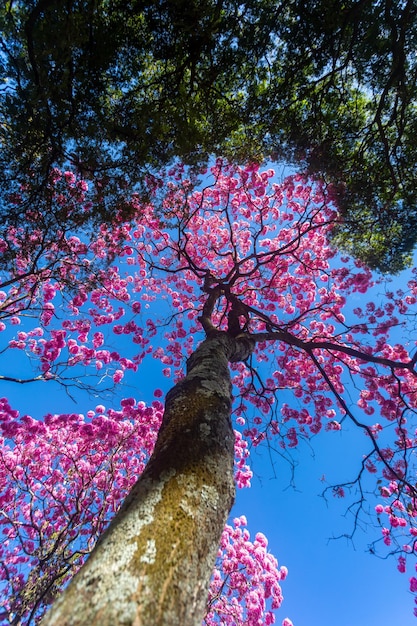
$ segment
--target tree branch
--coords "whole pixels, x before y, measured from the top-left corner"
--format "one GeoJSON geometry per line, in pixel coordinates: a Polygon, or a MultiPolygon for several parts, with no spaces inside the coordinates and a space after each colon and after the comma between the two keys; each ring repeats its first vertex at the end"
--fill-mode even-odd
{"type": "Polygon", "coordinates": [[[406,362],[396,361],[383,357],[378,357],[358,349],[347,346],[343,344],[334,343],[330,341],[303,341],[286,330],[277,328],[276,330],[269,332],[254,333],[250,336],[255,342],[268,341],[283,341],[288,344],[310,353],[314,350],[325,350],[331,352],[340,352],[366,362],[370,362],[388,367],[392,369],[405,369],[409,371],[417,377],[417,373],[414,368],[416,360],[415,357],[406,362]]]}

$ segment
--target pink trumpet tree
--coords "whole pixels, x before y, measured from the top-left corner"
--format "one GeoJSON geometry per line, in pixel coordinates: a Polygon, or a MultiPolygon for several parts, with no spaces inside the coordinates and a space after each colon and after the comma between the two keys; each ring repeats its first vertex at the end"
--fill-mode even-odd
{"type": "MultiPolygon", "coordinates": [[[[336,254],[328,240],[339,216],[332,202],[332,189],[295,175],[277,184],[272,170],[262,171],[256,166],[232,167],[218,160],[199,187],[181,166],[149,179],[150,197],[147,202],[134,194],[126,200],[136,217],[125,223],[122,211],[111,225],[102,224],[92,242],[62,230],[62,237],[44,247],[41,230],[34,229],[32,242],[13,226],[0,244],[0,250],[15,249],[15,271],[4,275],[0,301],[1,328],[7,353],[29,357],[34,373],[14,375],[5,371],[1,378],[21,383],[38,380],[64,385],[74,394],[83,389],[123,389],[123,381],[146,370],[152,358],[160,363],[164,376],[175,381],[162,406],[163,391],[157,387],[150,405],[130,396],[108,410],[101,405],[82,414],[48,415],[41,419],[19,414],[6,398],[1,399],[0,524],[3,535],[0,572],[4,594],[2,624],[34,624],[54,602],[43,624],[203,624],[257,625],[274,623],[286,572],[268,552],[266,539],[260,532],[251,541],[244,517],[224,526],[233,502],[234,482],[240,487],[250,486],[249,447],[275,440],[285,453],[323,430],[327,437],[352,422],[365,436],[369,452],[358,461],[357,486],[364,497],[363,482],[375,479],[374,489],[380,499],[374,512],[382,527],[381,539],[387,550],[398,554],[398,569],[404,571],[416,552],[417,516],[415,477],[416,341],[398,344],[398,328],[404,338],[417,295],[417,281],[410,280],[407,293],[385,293],[381,304],[372,301],[355,309],[346,302],[356,294],[365,294],[375,283],[368,268],[336,254]]],[[[69,173],[55,172],[50,184],[52,202],[62,209],[76,201],[89,210],[87,185],[69,173]]],[[[332,486],[335,495],[343,496],[350,484],[332,486]]],[[[410,578],[410,589],[417,592],[417,578],[410,578]]]]}

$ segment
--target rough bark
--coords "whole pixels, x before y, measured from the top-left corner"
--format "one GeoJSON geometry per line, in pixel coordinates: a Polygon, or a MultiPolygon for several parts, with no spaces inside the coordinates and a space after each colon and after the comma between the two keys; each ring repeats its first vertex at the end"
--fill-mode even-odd
{"type": "Polygon", "coordinates": [[[231,386],[228,362],[246,358],[251,350],[251,342],[244,338],[235,339],[226,333],[219,332],[204,341],[187,362],[187,375],[167,394],[164,417],[154,452],[144,472],[131,491],[119,512],[85,564],[42,622],[42,626],[198,626],[204,616],[209,582],[221,534],[234,499],[233,463],[234,439],[231,423],[231,386]]]}

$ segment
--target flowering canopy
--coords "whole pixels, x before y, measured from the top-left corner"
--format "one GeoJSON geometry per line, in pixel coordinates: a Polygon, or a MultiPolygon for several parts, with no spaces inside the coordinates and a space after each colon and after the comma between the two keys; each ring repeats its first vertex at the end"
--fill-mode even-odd
{"type": "MultiPolygon", "coordinates": [[[[275,438],[284,453],[321,431],[339,431],[348,420],[364,433],[369,446],[366,457],[358,460],[358,488],[373,475],[380,500],[376,507],[385,546],[399,555],[398,567],[402,572],[415,550],[417,505],[413,461],[415,442],[413,419],[416,406],[414,340],[408,347],[394,342],[399,326],[404,331],[417,295],[417,280],[409,282],[409,294],[385,292],[383,304],[372,302],[352,310],[346,299],[366,293],[375,283],[368,268],[336,255],[327,240],[339,216],[332,204],[332,189],[293,175],[280,184],[273,182],[274,172],[253,166],[233,169],[219,159],[199,187],[181,166],[148,180],[151,201],[145,202],[133,194],[129,200],[137,217],[129,223],[117,214],[112,225],[103,224],[91,242],[64,230],[53,245],[42,246],[41,233],[34,228],[31,238],[14,226],[0,242],[0,250],[15,245],[18,263],[13,273],[5,274],[0,299],[0,326],[8,354],[28,355],[33,367],[27,378],[3,374],[0,379],[56,381],[73,393],[78,389],[115,389],[152,357],[161,363],[165,377],[177,380],[183,375],[184,359],[212,329],[249,336],[256,345],[250,361],[231,364],[235,389],[235,476],[239,487],[250,485],[249,448],[275,438]]],[[[149,458],[162,417],[162,389],[157,388],[150,406],[133,398],[124,398],[119,409],[100,406],[83,414],[49,415],[40,420],[18,413],[5,398],[1,400],[0,423],[3,446],[0,458],[1,527],[5,539],[1,549],[1,573],[5,597],[3,623],[14,623],[18,616],[27,623],[39,616],[83,561],[149,458]]],[[[259,533],[252,543],[242,517],[225,529],[211,586],[205,624],[273,624],[273,611],[282,601],[280,582],[287,573],[267,551],[267,540],[259,533]]],[[[62,210],[77,201],[88,211],[87,185],[68,172],[55,171],[50,183],[52,201],[62,210]]],[[[334,495],[344,496],[347,485],[334,485],[334,495]]],[[[411,591],[417,591],[417,579],[411,578],[411,591]]],[[[25,215],[35,225],[37,216],[25,215]]]]}

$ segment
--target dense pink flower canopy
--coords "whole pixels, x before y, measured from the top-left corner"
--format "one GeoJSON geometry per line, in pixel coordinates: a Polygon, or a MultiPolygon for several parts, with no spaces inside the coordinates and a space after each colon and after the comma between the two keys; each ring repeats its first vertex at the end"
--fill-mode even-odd
{"type": "MultiPolygon", "coordinates": [[[[128,223],[118,214],[112,224],[101,224],[93,240],[68,232],[46,244],[35,210],[27,209],[26,219],[34,224],[30,240],[15,226],[0,241],[0,254],[12,250],[16,258],[13,270],[3,277],[0,298],[0,330],[6,350],[21,354],[26,380],[42,379],[80,393],[94,384],[96,390],[123,389],[124,379],[154,358],[166,378],[176,382],[182,375],[185,359],[204,337],[203,326],[207,311],[214,327],[230,331],[230,312],[236,313],[240,332],[250,333],[257,344],[251,362],[231,364],[235,391],[235,474],[238,487],[250,486],[249,448],[274,439],[286,454],[303,438],[309,438],[322,431],[340,431],[346,421],[355,424],[370,444],[367,457],[358,460],[358,486],[373,480],[380,500],[374,511],[381,524],[383,545],[399,556],[398,567],[403,572],[415,553],[417,507],[413,460],[416,437],[413,421],[416,405],[415,340],[398,344],[398,328],[404,339],[417,295],[417,279],[410,281],[408,293],[385,292],[382,299],[366,302],[363,295],[376,284],[368,268],[338,255],[328,241],[338,217],[332,202],[332,190],[295,175],[277,184],[273,170],[262,171],[258,166],[232,167],[219,160],[199,183],[181,165],[149,180],[149,199],[133,194],[127,200],[137,216],[128,223]]],[[[128,396],[118,406],[85,408],[85,414],[21,416],[5,397],[0,400],[1,451],[0,456],[0,524],[4,539],[0,548],[4,603],[1,623],[10,625],[18,614],[26,624],[40,616],[56,594],[81,564],[150,457],[162,416],[162,389],[156,388],[150,405],[128,396]]],[[[272,625],[282,600],[280,583],[287,573],[268,552],[266,538],[259,532],[252,541],[244,518],[237,518],[225,528],[212,581],[205,624],[272,625]]],[[[92,212],[87,183],[66,172],[55,171],[50,183],[51,203],[69,211],[75,202],[92,212]]],[[[334,485],[334,496],[344,496],[347,485],[334,485]]],[[[411,591],[417,591],[417,578],[410,580],[411,591]]]]}

